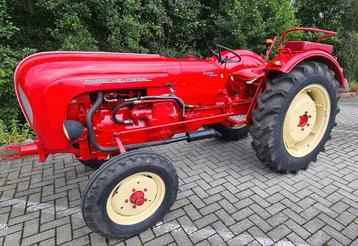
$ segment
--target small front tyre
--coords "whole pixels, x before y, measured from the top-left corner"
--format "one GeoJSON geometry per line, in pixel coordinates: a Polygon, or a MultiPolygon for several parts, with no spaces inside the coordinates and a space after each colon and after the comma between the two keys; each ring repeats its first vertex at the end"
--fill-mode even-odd
{"type": "Polygon", "coordinates": [[[178,187],[178,178],[175,169],[171,163],[167,158],[152,152],[133,151],[114,157],[108,161],[96,171],[90,179],[84,191],[82,201],[82,213],[87,225],[95,232],[99,233],[106,237],[112,238],[127,237],[141,232],[156,224],[169,210],[176,198],[178,187]]]}

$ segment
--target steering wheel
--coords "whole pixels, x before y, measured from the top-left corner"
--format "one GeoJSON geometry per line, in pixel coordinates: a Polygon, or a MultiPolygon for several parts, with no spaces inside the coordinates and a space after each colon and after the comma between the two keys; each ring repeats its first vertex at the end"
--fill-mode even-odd
{"type": "Polygon", "coordinates": [[[216,44],[217,50],[210,50],[218,59],[218,60],[221,64],[225,62],[240,62],[241,60],[241,56],[231,49],[219,44],[216,44]],[[223,49],[224,50],[228,51],[236,56],[239,60],[233,60],[226,58],[228,57],[223,58],[220,53],[223,49]]]}

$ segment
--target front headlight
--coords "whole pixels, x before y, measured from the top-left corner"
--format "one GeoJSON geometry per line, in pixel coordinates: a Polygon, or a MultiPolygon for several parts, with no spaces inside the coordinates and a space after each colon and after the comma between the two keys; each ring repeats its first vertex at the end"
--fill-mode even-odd
{"type": "Polygon", "coordinates": [[[29,122],[27,122],[31,125],[33,125],[33,114],[32,109],[27,97],[26,96],[20,85],[18,85],[19,96],[21,101],[23,113],[25,114],[25,116],[29,122]]]}

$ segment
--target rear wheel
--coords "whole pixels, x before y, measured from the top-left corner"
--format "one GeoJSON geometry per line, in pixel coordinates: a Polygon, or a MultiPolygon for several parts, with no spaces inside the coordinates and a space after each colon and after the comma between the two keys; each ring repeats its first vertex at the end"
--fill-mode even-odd
{"type": "Polygon", "coordinates": [[[209,127],[214,129],[220,133],[221,135],[221,139],[223,139],[229,141],[237,141],[248,136],[249,128],[247,125],[242,125],[236,126],[231,128],[219,123],[217,124],[215,124],[209,125],[209,127]]]}
{"type": "Polygon", "coordinates": [[[258,97],[258,105],[253,114],[253,125],[250,130],[253,140],[252,145],[259,159],[276,170],[284,173],[291,172],[296,172],[301,169],[306,169],[311,161],[315,161],[319,152],[323,150],[325,144],[330,137],[331,130],[335,125],[335,117],[338,112],[337,107],[338,95],[337,97],[336,88],[338,84],[334,77],[334,72],[329,69],[326,65],[318,62],[307,61],[297,65],[288,75],[281,74],[267,81],[266,88],[263,94],[258,97]]]}
{"type": "Polygon", "coordinates": [[[108,237],[127,237],[141,232],[156,224],[167,213],[174,202],[177,194],[178,186],[178,178],[175,169],[168,159],[155,153],[137,151],[133,151],[112,158],[92,175],[88,183],[83,194],[82,205],[82,210],[84,218],[88,226],[94,231],[108,237]]]}

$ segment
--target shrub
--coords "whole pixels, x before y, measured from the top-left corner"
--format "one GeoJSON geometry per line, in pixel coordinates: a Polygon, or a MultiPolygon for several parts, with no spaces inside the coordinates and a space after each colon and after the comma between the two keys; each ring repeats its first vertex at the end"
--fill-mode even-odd
{"type": "Polygon", "coordinates": [[[27,139],[32,139],[34,136],[32,130],[29,125],[28,123],[22,124],[17,121],[13,119],[14,120],[11,120],[9,125],[6,125],[1,119],[0,122],[0,146],[3,145],[7,145],[13,143],[22,143],[27,139]]]}

